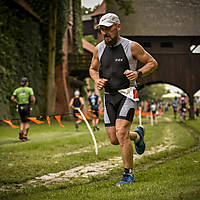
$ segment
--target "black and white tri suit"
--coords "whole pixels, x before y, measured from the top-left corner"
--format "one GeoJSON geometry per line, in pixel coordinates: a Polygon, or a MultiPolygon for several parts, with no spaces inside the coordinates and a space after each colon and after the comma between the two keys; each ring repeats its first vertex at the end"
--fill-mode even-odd
{"type": "Polygon", "coordinates": [[[125,96],[118,92],[118,90],[136,86],[136,81],[132,81],[128,80],[124,73],[127,70],[131,70],[135,71],[137,63],[137,60],[132,56],[131,47],[132,41],[122,37],[121,36],[119,42],[115,46],[111,47],[106,45],[104,40],[98,44],[98,57],[101,65],[100,68],[100,77],[102,78],[109,79],[105,86],[104,105],[104,120],[105,126],[115,126],[116,119],[125,119],[132,122],[134,115],[135,106],[133,100],[125,96]]]}

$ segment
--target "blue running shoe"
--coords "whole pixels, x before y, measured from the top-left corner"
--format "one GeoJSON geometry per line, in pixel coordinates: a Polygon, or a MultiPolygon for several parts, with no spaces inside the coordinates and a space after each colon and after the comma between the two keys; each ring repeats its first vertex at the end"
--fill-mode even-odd
{"type": "Polygon", "coordinates": [[[30,141],[30,139],[28,139],[25,135],[23,138],[24,143],[26,141],[30,141]]]}
{"type": "Polygon", "coordinates": [[[135,182],[135,179],[133,175],[130,175],[124,174],[122,180],[115,185],[118,187],[120,187],[121,184],[129,184],[135,182]]]}
{"type": "Polygon", "coordinates": [[[136,143],[135,141],[135,148],[137,153],[141,155],[142,154],[144,153],[145,149],[144,134],[144,127],[140,125],[140,126],[137,127],[135,131],[136,132],[140,135],[140,139],[139,142],[136,143]]]}

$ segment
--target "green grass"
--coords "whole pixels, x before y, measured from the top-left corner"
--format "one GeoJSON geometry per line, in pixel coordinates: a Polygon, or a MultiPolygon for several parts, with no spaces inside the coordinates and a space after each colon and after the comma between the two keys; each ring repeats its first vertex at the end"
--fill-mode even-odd
{"type": "MultiPolygon", "coordinates": [[[[98,145],[107,144],[99,148],[98,156],[95,155],[93,142],[87,128],[83,123],[80,127],[80,132],[74,132],[74,123],[70,122],[61,122],[65,125],[62,129],[55,121],[50,128],[45,124],[39,125],[31,124],[30,135],[31,141],[26,143],[18,142],[18,130],[5,126],[0,126],[0,187],[4,189],[7,185],[9,190],[0,192],[0,199],[164,199],[198,199],[200,196],[200,157],[199,144],[185,125],[178,123],[172,119],[171,113],[168,113],[159,119],[159,123],[151,127],[149,119],[143,119],[144,124],[146,131],[145,139],[148,151],[155,150],[154,154],[145,156],[141,159],[135,161],[134,166],[135,176],[137,181],[133,184],[125,186],[119,189],[115,187],[116,182],[120,180],[123,168],[120,166],[107,174],[91,177],[87,179],[79,179],[46,185],[39,184],[35,186],[33,185],[27,185],[19,190],[17,190],[19,184],[24,184],[27,180],[34,179],[35,177],[70,169],[79,166],[106,160],[115,156],[120,156],[119,146],[110,145],[102,123],[100,125],[101,131],[95,133],[96,140],[98,145]],[[167,148],[160,152],[157,151],[158,146],[172,147],[174,148],[167,148]],[[67,155],[67,153],[81,150],[81,152],[73,155],[67,155]],[[195,144],[198,148],[195,152],[190,150],[195,144]],[[166,122],[166,117],[173,120],[166,122]],[[85,153],[85,149],[90,151],[85,153]]],[[[185,122],[199,134],[200,117],[196,120],[185,122]]],[[[133,129],[137,126],[133,122],[133,129]]]]}
{"type": "MultiPolygon", "coordinates": [[[[119,189],[114,186],[117,180],[112,178],[112,177],[108,180],[100,181],[87,184],[72,185],[67,187],[62,187],[62,189],[51,190],[42,192],[40,191],[34,194],[28,194],[25,199],[35,199],[33,200],[42,199],[69,199],[73,200],[80,199],[142,199],[146,200],[151,199],[158,199],[162,200],[173,199],[190,199],[195,200],[199,199],[200,191],[200,175],[199,177],[200,164],[196,161],[200,161],[200,151],[184,156],[168,162],[164,164],[160,164],[155,166],[148,170],[144,170],[140,172],[136,175],[137,182],[133,184],[124,186],[119,189]]],[[[24,195],[20,195],[14,199],[20,199],[24,198],[24,195]]]]}

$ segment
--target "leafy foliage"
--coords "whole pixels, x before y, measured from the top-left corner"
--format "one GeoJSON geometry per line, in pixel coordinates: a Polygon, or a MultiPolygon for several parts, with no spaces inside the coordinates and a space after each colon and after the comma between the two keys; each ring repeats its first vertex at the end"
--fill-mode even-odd
{"type": "Polygon", "coordinates": [[[163,94],[167,93],[167,89],[166,91],[164,84],[156,84],[152,85],[146,86],[141,90],[139,91],[139,95],[140,99],[145,100],[143,101],[148,100],[146,101],[152,100],[156,101],[160,100],[163,94]]]}
{"type": "Polygon", "coordinates": [[[124,14],[127,15],[128,15],[135,12],[135,11],[132,4],[133,3],[132,0],[106,0],[106,3],[111,4],[112,4],[116,2],[118,5],[120,10],[124,10],[124,14]]]}
{"type": "Polygon", "coordinates": [[[59,64],[61,64],[62,60],[63,53],[62,50],[63,39],[67,26],[69,19],[69,9],[70,9],[68,5],[65,1],[61,0],[59,0],[57,3],[58,10],[57,11],[57,21],[56,38],[56,46],[57,50],[56,57],[56,67],[59,64]]]}
{"type": "Polygon", "coordinates": [[[0,94],[3,97],[0,99],[1,115],[0,119],[6,119],[16,114],[14,111],[14,106],[10,102],[10,97],[14,89],[17,87],[21,77],[26,75],[29,79],[32,87],[35,88],[35,94],[37,95],[37,99],[42,103],[39,106],[41,111],[44,97],[44,87],[41,87],[45,80],[45,69],[46,65],[45,62],[47,58],[46,44],[43,40],[44,35],[42,35],[43,28],[39,26],[41,24],[29,14],[22,9],[18,4],[13,1],[6,1],[1,7],[0,13],[1,11],[0,20],[1,24],[0,51],[0,64],[1,62],[0,72],[1,76],[0,89],[1,87],[0,94]],[[37,78],[34,77],[37,73],[37,78]]]}
{"type": "Polygon", "coordinates": [[[83,6],[82,9],[82,13],[83,15],[87,15],[93,13],[96,9],[97,11],[97,8],[101,5],[98,4],[92,8],[88,8],[83,6]]]}
{"type": "Polygon", "coordinates": [[[93,35],[87,35],[83,37],[83,38],[95,46],[96,46],[98,42],[97,39],[95,39],[93,35]]]}
{"type": "MultiPolygon", "coordinates": [[[[30,81],[30,86],[33,87],[37,101],[36,106],[37,113],[32,113],[37,115],[45,113],[45,100],[48,59],[48,31],[49,9],[49,1],[44,1],[26,0],[27,3],[31,8],[42,20],[42,22],[28,12],[15,1],[6,1],[4,0],[0,2],[0,33],[1,31],[0,40],[0,79],[1,77],[0,86],[0,106],[1,108],[0,119],[9,119],[15,116],[19,116],[14,111],[14,105],[10,103],[10,97],[14,89],[19,86],[18,84],[22,76],[27,76],[30,81]]],[[[69,1],[58,0],[57,3],[58,9],[57,22],[57,29],[56,66],[62,62],[62,44],[63,38],[67,24],[69,13],[69,1]]],[[[80,36],[76,34],[78,38],[80,36]]]]}

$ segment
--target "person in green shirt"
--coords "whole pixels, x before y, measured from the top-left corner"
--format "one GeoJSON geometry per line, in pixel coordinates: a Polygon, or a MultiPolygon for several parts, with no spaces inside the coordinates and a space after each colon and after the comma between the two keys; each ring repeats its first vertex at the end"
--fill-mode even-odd
{"type": "Polygon", "coordinates": [[[19,139],[22,141],[26,141],[29,139],[27,138],[29,127],[30,129],[29,119],[28,121],[27,117],[30,117],[30,103],[35,103],[35,98],[33,90],[31,87],[27,87],[29,86],[29,82],[27,78],[25,77],[24,76],[21,80],[20,87],[19,87],[16,89],[14,91],[11,97],[11,101],[17,104],[18,106],[18,111],[21,119],[19,135],[19,139]]]}

